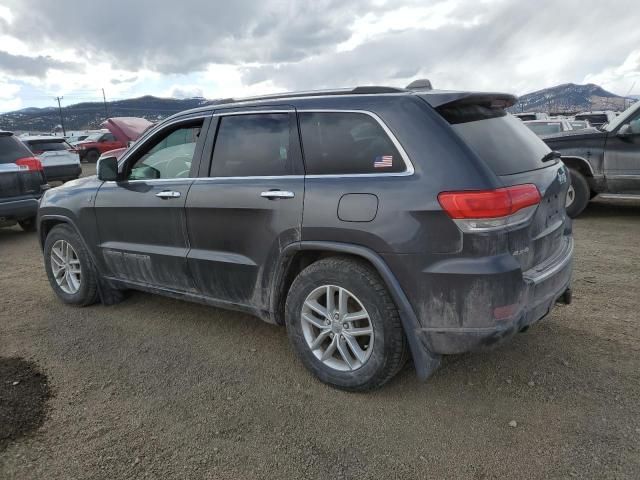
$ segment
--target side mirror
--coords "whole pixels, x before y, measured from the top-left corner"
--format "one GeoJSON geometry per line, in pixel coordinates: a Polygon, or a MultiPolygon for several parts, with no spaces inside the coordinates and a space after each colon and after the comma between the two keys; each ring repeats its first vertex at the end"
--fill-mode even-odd
{"type": "Polygon", "coordinates": [[[105,157],[98,160],[96,171],[98,179],[102,181],[116,181],[118,178],[118,162],[116,157],[105,157]]]}

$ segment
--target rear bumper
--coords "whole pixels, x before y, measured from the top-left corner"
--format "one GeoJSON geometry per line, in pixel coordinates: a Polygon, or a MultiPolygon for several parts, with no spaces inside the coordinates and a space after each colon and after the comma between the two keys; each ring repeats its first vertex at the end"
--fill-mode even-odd
{"type": "Polygon", "coordinates": [[[37,197],[30,197],[28,198],[22,198],[18,200],[4,201],[0,201],[0,222],[20,220],[36,217],[39,201],[37,197]]]}
{"type": "Polygon", "coordinates": [[[76,164],[59,165],[49,166],[44,166],[44,170],[47,181],[63,181],[72,180],[78,178],[82,172],[80,164],[76,164]]]}
{"type": "Polygon", "coordinates": [[[491,320],[492,325],[479,327],[428,327],[419,329],[417,333],[426,347],[433,353],[446,354],[454,354],[477,350],[493,346],[508,338],[525,328],[537,322],[549,314],[555,304],[570,287],[572,274],[573,260],[573,240],[570,236],[565,238],[565,243],[558,253],[551,259],[543,264],[522,274],[523,287],[521,290],[520,299],[513,315],[503,320],[491,320]]]}

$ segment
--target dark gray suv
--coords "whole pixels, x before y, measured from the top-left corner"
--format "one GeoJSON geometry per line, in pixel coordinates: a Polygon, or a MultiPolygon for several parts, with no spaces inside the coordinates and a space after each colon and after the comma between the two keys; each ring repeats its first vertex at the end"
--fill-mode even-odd
{"type": "Polygon", "coordinates": [[[419,377],[426,378],[437,368],[441,354],[454,354],[492,345],[544,318],[558,300],[569,301],[573,245],[570,221],[565,214],[568,172],[555,154],[517,119],[504,111],[516,101],[511,95],[377,87],[360,87],[346,90],[290,94],[221,103],[175,115],[148,132],[119,159],[101,158],[97,176],[76,180],[46,193],[40,205],[38,221],[48,277],[56,294],[66,303],[78,305],[119,302],[125,289],[136,289],[247,312],[286,327],[292,345],[303,364],[324,382],[350,391],[379,387],[395,375],[411,354],[419,377]]]}

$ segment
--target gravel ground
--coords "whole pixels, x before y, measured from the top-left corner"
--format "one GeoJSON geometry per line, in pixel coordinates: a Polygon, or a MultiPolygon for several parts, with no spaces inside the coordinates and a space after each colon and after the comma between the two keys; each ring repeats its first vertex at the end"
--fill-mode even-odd
{"type": "Polygon", "coordinates": [[[26,234],[17,229],[0,229],[0,357],[23,357],[37,364],[47,376],[52,392],[46,422],[34,433],[11,443],[0,455],[0,479],[155,478],[253,479],[258,478],[597,478],[640,479],[640,336],[638,329],[640,307],[638,245],[640,234],[640,204],[596,201],[575,224],[577,247],[573,305],[557,307],[549,318],[495,351],[446,358],[441,369],[426,383],[418,382],[410,365],[384,389],[368,394],[346,394],[316,382],[293,357],[284,330],[249,316],[135,292],[124,303],[111,307],[71,308],[58,302],[47,282],[35,234],[26,234]]]}

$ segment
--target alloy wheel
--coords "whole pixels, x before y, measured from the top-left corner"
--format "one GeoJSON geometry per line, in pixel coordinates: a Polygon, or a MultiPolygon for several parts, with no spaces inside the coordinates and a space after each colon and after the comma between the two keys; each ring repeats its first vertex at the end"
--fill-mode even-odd
{"type": "Polygon", "coordinates": [[[51,266],[53,275],[57,284],[63,292],[72,295],[79,291],[81,284],[81,274],[82,276],[80,261],[76,252],[73,248],[70,243],[64,240],[58,240],[53,245],[51,249],[50,258],[51,266]]]}
{"type": "Polygon", "coordinates": [[[373,351],[374,335],[373,327],[369,314],[356,296],[342,287],[331,285],[325,285],[315,289],[308,295],[303,304],[301,315],[303,333],[308,346],[316,358],[329,367],[339,371],[351,371],[356,370],[365,364],[373,351]]]}

